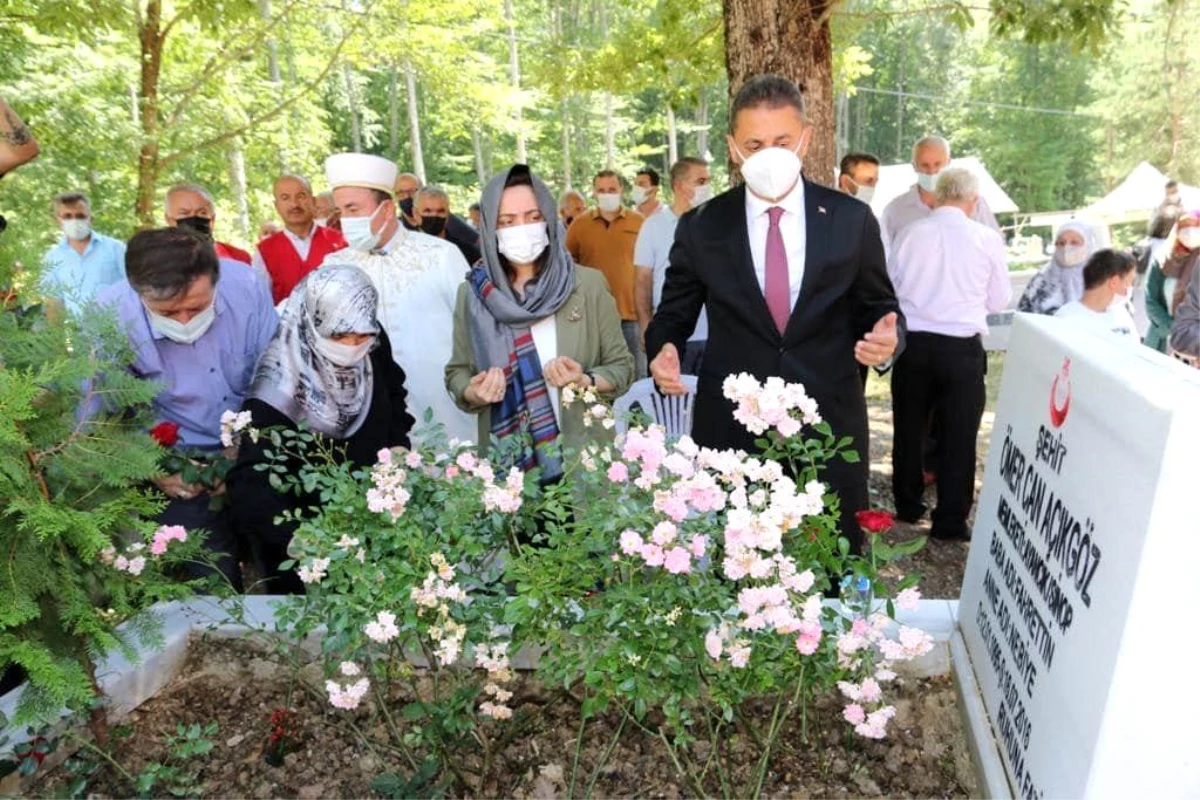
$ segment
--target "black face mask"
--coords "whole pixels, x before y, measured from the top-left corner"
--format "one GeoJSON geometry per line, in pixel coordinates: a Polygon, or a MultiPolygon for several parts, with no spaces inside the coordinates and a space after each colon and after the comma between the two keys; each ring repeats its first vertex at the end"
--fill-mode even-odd
{"type": "Polygon", "coordinates": [[[178,219],[176,219],[177,226],[191,229],[205,236],[212,236],[212,219],[196,216],[178,219]]]}
{"type": "Polygon", "coordinates": [[[440,236],[446,227],[447,219],[439,216],[427,216],[422,218],[420,225],[421,230],[425,233],[434,236],[440,236]]]}

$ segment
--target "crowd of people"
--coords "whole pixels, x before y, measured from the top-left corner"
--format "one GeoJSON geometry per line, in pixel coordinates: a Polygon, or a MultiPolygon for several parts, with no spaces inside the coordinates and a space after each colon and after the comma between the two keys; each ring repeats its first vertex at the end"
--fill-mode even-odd
{"type": "MultiPolygon", "coordinates": [[[[78,316],[94,305],[114,309],[133,347],[132,373],[162,383],[154,414],[179,426],[180,448],[208,454],[228,447],[221,419],[228,410],[247,412],[254,427],[302,427],[339,444],[341,457],[366,466],[381,448],[416,445],[437,425],[449,439],[504,447],[505,457],[553,482],[563,473],[557,441],[571,447],[612,434],[560,402],[564,387],[592,387],[611,399],[648,375],[666,395],[688,391],[682,376],[697,375],[692,437],[701,446],[754,449],[754,437],[735,422],[721,383],[739,371],[803,383],[836,433],[867,453],[866,379],[870,368],[890,376],[894,418],[893,491],[898,519],[915,524],[925,516],[924,488],[937,482],[931,536],[966,540],[975,479],[975,442],[984,409],[988,315],[1008,307],[1012,293],[1001,232],[971,172],[951,167],[950,143],[937,136],[922,137],[911,150],[917,181],[876,217],[870,206],[880,160],[861,152],[843,158],[836,189],[804,178],[803,159],[813,132],[800,90],[789,80],[764,74],[742,85],[731,105],[728,145],[745,183],[715,195],[706,161],[681,157],[664,178],[652,167],[638,170],[628,195],[622,175],[601,169],[588,196],[569,188],[556,197],[529,165],[516,164],[493,176],[464,218],[453,213],[449,194],[378,156],[345,152],[328,157],[322,194],[300,175],[280,175],[272,185],[279,225],[265,229],[251,254],[220,240],[212,195],[197,183],[177,183],[164,196],[163,227],[139,232],[125,244],[93,229],[89,199],[75,191],[57,196],[52,207],[63,238],[47,253],[41,286],[48,314],[78,316]]],[[[222,574],[240,589],[239,554],[251,556],[272,592],[302,591],[295,574],[280,569],[293,528],[280,517],[312,499],[281,494],[269,484],[263,443],[242,441],[225,484],[202,487],[171,474],[155,481],[167,500],[161,522],[206,529],[222,574]],[[212,492],[227,492],[229,503],[209,504],[212,492]]],[[[1019,308],[1090,326],[1102,335],[1136,340],[1139,335],[1125,305],[1141,274],[1131,254],[1098,247],[1096,231],[1076,220],[1057,231],[1053,256],[1020,299],[1019,308]]],[[[1200,214],[1180,213],[1142,280],[1151,326],[1144,343],[1194,358],[1199,350],[1200,214]]],[[[840,497],[843,534],[859,547],[855,512],[867,507],[867,461],[832,463],[821,476],[840,497]]],[[[36,144],[10,108],[0,101],[0,174],[36,154],[36,144]]]]}

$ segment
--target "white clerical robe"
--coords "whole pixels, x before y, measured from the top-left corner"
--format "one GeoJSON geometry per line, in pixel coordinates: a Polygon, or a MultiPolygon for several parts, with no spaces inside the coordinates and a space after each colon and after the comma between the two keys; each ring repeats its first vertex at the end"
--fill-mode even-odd
{"type": "Polygon", "coordinates": [[[405,371],[408,409],[417,422],[412,438],[414,448],[422,442],[421,432],[426,409],[432,409],[434,422],[442,423],[447,438],[474,443],[477,435],[477,418],[458,409],[445,387],[444,370],[451,357],[454,312],[458,288],[466,278],[468,266],[459,249],[447,241],[418,232],[408,231],[401,226],[394,237],[381,248],[382,253],[368,253],[348,248],[330,254],[320,265],[354,264],[370,275],[379,293],[378,319],[391,340],[394,360],[405,371]]]}

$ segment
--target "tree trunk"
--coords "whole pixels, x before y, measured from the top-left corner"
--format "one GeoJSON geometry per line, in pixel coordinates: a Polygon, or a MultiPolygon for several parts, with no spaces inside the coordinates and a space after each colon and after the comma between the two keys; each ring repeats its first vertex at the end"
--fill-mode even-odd
{"type": "Polygon", "coordinates": [[[422,149],[416,92],[416,76],[410,60],[406,58],[404,62],[407,94],[407,105],[410,127],[410,141],[413,161],[412,170],[423,185],[426,181],[426,175],[422,149]]]}
{"type": "MultiPolygon", "coordinates": [[[[274,37],[269,37],[266,42],[266,46],[268,55],[268,66],[269,78],[272,83],[279,84],[282,82],[281,72],[279,62],[277,45],[274,37]]],[[[271,11],[270,0],[259,0],[259,8],[261,17],[265,23],[269,23],[271,18],[271,11]]]]}
{"type": "Polygon", "coordinates": [[[569,100],[565,95],[561,102],[561,123],[562,127],[561,138],[562,145],[564,189],[572,189],[572,164],[570,140],[570,127],[569,100]]]}
{"type": "Polygon", "coordinates": [[[247,194],[247,186],[244,151],[242,141],[239,137],[231,142],[229,152],[229,170],[230,182],[233,189],[238,210],[238,227],[244,242],[252,242],[250,212],[247,194]]]}
{"type": "Polygon", "coordinates": [[[899,75],[899,80],[897,100],[897,136],[894,162],[899,163],[904,163],[905,144],[904,140],[905,92],[907,44],[907,40],[902,38],[900,42],[899,75]]]}
{"type": "Polygon", "coordinates": [[[164,38],[162,34],[161,0],[149,0],[146,7],[145,16],[139,19],[140,58],[140,114],[142,141],[139,153],[138,168],[138,186],[135,208],[135,213],[140,227],[147,228],[155,225],[154,210],[159,169],[159,114],[158,93],[164,38]]]}
{"type": "Polygon", "coordinates": [[[709,119],[709,107],[707,95],[702,89],[696,119],[697,133],[695,157],[708,159],[709,119]]]}
{"type": "Polygon", "coordinates": [[[518,47],[515,30],[516,26],[512,0],[505,0],[504,13],[508,31],[510,78],[512,87],[516,96],[515,118],[516,152],[516,162],[524,164],[528,164],[528,159],[523,122],[522,104],[519,95],[521,85],[518,52],[518,47]]]}
{"type": "Polygon", "coordinates": [[[477,178],[481,187],[486,184],[488,177],[484,156],[482,142],[480,133],[478,127],[473,127],[471,133],[477,178]]]}
{"type": "Polygon", "coordinates": [[[669,164],[674,164],[678,159],[677,127],[676,123],[676,119],[673,107],[667,105],[667,158],[669,164]]]}
{"type": "Polygon", "coordinates": [[[605,131],[605,161],[606,169],[610,170],[614,168],[615,160],[615,125],[613,103],[613,97],[611,92],[605,92],[605,112],[606,116],[605,131]]]}
{"type": "MultiPolygon", "coordinates": [[[[268,78],[275,86],[278,101],[283,102],[286,96],[281,70],[278,46],[275,37],[271,36],[266,41],[268,60],[268,78]]],[[[289,114],[283,118],[283,145],[278,153],[280,170],[287,173],[291,161],[293,137],[291,131],[291,118],[289,114]]],[[[271,17],[271,5],[270,0],[259,0],[258,4],[261,17],[265,25],[270,25],[271,17]]],[[[238,147],[240,152],[240,143],[238,147]]]]}
{"type": "Polygon", "coordinates": [[[361,127],[358,110],[357,92],[355,90],[354,79],[351,66],[347,63],[343,65],[343,76],[348,105],[351,131],[352,152],[362,152],[362,145],[361,127]]]}
{"type": "Polygon", "coordinates": [[[397,68],[393,63],[389,70],[389,154],[393,160],[399,160],[399,119],[400,115],[399,108],[399,77],[397,68]]]}
{"type": "Polygon", "coordinates": [[[849,148],[849,129],[848,96],[844,91],[836,96],[835,103],[836,117],[835,134],[835,158],[838,164],[849,148]]]}
{"type": "Polygon", "coordinates": [[[796,81],[804,92],[807,108],[807,119],[815,128],[805,160],[805,174],[811,180],[829,185],[833,183],[835,149],[831,34],[828,16],[834,0],[724,0],[725,53],[731,98],[747,79],[757,74],[775,73],[796,81]]]}

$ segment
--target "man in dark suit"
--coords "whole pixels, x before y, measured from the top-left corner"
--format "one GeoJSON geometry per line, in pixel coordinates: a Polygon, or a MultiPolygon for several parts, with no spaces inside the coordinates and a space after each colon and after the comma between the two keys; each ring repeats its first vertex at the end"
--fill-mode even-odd
{"type": "Polygon", "coordinates": [[[646,348],[655,382],[665,394],[686,392],[680,380],[679,356],[702,308],[707,306],[710,328],[708,348],[698,381],[692,436],[699,445],[755,451],[753,435],[733,419],[734,405],[722,396],[724,377],[744,371],[763,379],[775,375],[804,385],[837,436],[851,436],[861,462],[832,461],[820,477],[841,497],[841,531],[858,550],[862,539],[854,514],[867,506],[868,425],[858,365],[885,368],[903,348],[905,328],[886,266],[878,222],[865,203],[801,178],[801,160],[813,131],[805,119],[803,97],[794,82],[768,74],[750,79],[739,91],[732,106],[729,145],[746,182],[687,213],[679,221],[660,305],[646,332],[646,348]]]}

